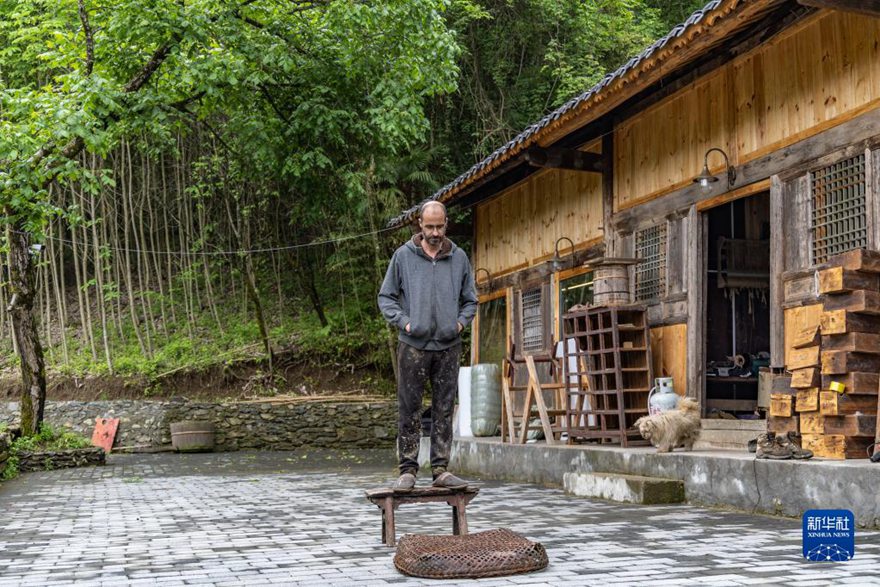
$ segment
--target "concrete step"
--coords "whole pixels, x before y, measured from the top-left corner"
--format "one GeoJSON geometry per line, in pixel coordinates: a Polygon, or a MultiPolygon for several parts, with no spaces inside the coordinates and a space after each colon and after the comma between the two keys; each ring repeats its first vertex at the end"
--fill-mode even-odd
{"type": "Polygon", "coordinates": [[[566,492],[576,496],[598,498],[612,501],[641,504],[656,504],[681,503],[685,501],[684,482],[680,480],[622,474],[592,472],[588,473],[566,472],[563,476],[563,486],[566,492]]]}
{"type": "Polygon", "coordinates": [[[746,451],[748,441],[755,438],[766,430],[766,420],[738,420],[716,419],[703,419],[700,435],[694,446],[695,450],[717,449],[746,451]]]}

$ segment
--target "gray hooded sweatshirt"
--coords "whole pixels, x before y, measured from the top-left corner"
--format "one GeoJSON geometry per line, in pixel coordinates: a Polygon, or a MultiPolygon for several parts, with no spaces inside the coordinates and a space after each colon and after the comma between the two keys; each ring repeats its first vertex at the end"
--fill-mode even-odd
{"type": "Polygon", "coordinates": [[[451,347],[461,341],[457,325],[468,326],[476,313],[477,303],[474,281],[467,255],[449,239],[444,239],[437,257],[433,259],[425,253],[421,246],[422,234],[417,234],[394,252],[378,296],[378,305],[387,322],[397,327],[399,341],[422,350],[443,350],[451,347]],[[410,333],[405,332],[406,324],[410,324],[410,333]]]}

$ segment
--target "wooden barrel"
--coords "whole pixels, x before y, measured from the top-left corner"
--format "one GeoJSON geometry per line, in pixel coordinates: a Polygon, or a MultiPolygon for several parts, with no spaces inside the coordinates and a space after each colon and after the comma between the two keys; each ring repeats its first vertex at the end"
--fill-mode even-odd
{"type": "Polygon", "coordinates": [[[172,447],[179,452],[211,452],[214,448],[214,424],[209,421],[183,421],[170,424],[171,431],[172,447]]]}
{"type": "Polygon", "coordinates": [[[628,264],[605,264],[595,268],[593,286],[593,304],[599,306],[607,306],[624,305],[632,303],[629,287],[629,275],[628,264]]]}

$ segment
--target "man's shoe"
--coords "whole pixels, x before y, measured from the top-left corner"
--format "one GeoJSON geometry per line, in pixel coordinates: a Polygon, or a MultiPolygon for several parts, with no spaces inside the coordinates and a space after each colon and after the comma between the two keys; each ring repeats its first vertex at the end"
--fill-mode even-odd
{"type": "Polygon", "coordinates": [[[393,491],[395,492],[404,493],[412,491],[416,482],[416,478],[414,474],[410,473],[402,473],[393,485],[393,491]]]}
{"type": "Polygon", "coordinates": [[[748,452],[752,453],[756,453],[758,440],[757,438],[748,441],[747,446],[748,452]]]}
{"type": "Polygon", "coordinates": [[[762,459],[783,460],[792,458],[792,449],[786,444],[782,444],[782,439],[771,433],[766,433],[759,436],[756,451],[756,459],[762,459]]]}
{"type": "Polygon", "coordinates": [[[447,471],[440,474],[433,481],[432,486],[436,487],[453,489],[460,488],[464,488],[468,486],[468,482],[458,477],[447,471]]]}
{"type": "Polygon", "coordinates": [[[777,437],[777,438],[781,444],[787,446],[791,451],[793,459],[808,459],[813,457],[813,452],[807,449],[802,448],[800,442],[800,435],[790,430],[785,437],[777,437]]]}

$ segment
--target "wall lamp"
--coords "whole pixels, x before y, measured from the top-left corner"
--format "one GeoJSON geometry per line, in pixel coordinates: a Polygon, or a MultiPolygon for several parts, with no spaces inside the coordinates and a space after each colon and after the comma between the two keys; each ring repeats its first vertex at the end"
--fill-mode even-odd
{"type": "Polygon", "coordinates": [[[554,255],[551,261],[552,265],[554,271],[559,271],[562,267],[562,259],[559,253],[559,244],[563,239],[569,242],[573,252],[574,248],[574,244],[572,240],[567,237],[563,236],[556,240],[554,247],[554,255]]]}
{"type": "Polygon", "coordinates": [[[709,173],[708,162],[708,157],[711,152],[716,151],[720,153],[724,158],[727,170],[728,188],[732,187],[736,178],[736,171],[734,167],[730,165],[728,156],[721,148],[709,148],[704,155],[704,166],[700,174],[693,179],[694,183],[698,183],[704,191],[708,191],[711,183],[719,181],[718,177],[709,173]]]}

